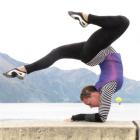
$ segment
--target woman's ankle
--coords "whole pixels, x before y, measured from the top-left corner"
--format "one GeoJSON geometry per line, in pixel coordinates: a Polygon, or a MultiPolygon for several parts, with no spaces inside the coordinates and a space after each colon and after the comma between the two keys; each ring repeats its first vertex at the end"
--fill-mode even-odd
{"type": "Polygon", "coordinates": [[[82,15],[85,21],[88,22],[88,18],[89,14],[82,13],[82,15]]]}
{"type": "Polygon", "coordinates": [[[21,67],[16,68],[23,72],[27,73],[27,71],[25,67],[23,66],[19,66],[21,67]]]}

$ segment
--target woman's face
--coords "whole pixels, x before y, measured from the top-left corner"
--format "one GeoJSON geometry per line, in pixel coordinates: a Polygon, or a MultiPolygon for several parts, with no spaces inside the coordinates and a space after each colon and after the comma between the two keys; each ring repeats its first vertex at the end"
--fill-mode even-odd
{"type": "Polygon", "coordinates": [[[90,96],[91,97],[87,97],[83,98],[83,103],[91,107],[91,108],[94,107],[99,107],[100,105],[100,93],[98,92],[92,92],[90,96]]]}

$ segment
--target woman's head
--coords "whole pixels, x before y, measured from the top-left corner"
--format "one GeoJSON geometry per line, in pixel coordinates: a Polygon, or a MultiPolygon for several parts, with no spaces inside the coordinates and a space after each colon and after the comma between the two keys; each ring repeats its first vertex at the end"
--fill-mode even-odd
{"type": "Polygon", "coordinates": [[[100,93],[96,90],[95,86],[91,85],[89,85],[87,86],[82,89],[80,97],[81,101],[83,101],[85,104],[90,106],[91,107],[99,107],[100,103],[100,93]]]}

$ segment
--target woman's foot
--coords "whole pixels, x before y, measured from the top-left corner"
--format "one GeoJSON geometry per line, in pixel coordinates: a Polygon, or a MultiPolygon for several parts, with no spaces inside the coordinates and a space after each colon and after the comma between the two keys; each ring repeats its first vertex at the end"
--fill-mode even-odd
{"type": "Polygon", "coordinates": [[[27,72],[26,72],[25,68],[21,67],[17,68],[15,68],[7,72],[3,73],[3,75],[9,78],[15,78],[16,77],[22,80],[23,80],[27,72]]]}
{"type": "Polygon", "coordinates": [[[80,12],[78,12],[68,11],[68,14],[73,18],[79,21],[79,22],[82,27],[86,27],[88,24],[88,15],[84,14],[80,12]]]}

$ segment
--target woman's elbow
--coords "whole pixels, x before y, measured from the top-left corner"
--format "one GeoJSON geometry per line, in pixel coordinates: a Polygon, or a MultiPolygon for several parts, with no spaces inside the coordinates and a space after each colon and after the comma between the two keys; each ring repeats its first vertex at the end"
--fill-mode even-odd
{"type": "Polygon", "coordinates": [[[103,122],[101,123],[106,122],[107,118],[107,115],[105,115],[103,116],[98,113],[97,112],[95,116],[98,123],[99,122],[103,122]]]}
{"type": "Polygon", "coordinates": [[[107,119],[103,120],[101,122],[103,123],[107,121],[107,119]]]}

